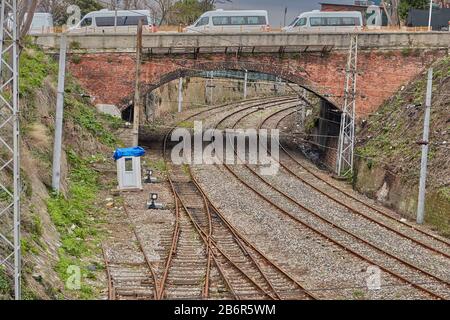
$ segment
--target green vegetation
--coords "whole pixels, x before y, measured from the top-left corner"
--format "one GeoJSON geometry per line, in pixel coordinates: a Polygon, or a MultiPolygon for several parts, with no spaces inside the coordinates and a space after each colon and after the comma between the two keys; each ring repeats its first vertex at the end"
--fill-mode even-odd
{"type": "Polygon", "coordinates": [[[182,121],[184,122],[180,122],[178,125],[179,128],[193,129],[194,127],[194,122],[192,121],[182,121]]]}
{"type": "Polygon", "coordinates": [[[160,159],[161,160],[153,161],[146,160],[147,164],[148,167],[153,169],[160,173],[167,173],[167,166],[164,160],[160,159]]]}
{"type": "MultiPolygon", "coordinates": [[[[69,179],[70,183],[68,197],[54,194],[47,202],[48,211],[61,236],[62,245],[59,249],[60,260],[56,267],[56,270],[63,281],[67,281],[69,275],[67,273],[68,267],[72,265],[78,266],[82,269],[82,273],[85,278],[94,277],[93,273],[88,271],[84,258],[88,257],[94,254],[97,249],[100,235],[96,229],[96,222],[98,222],[98,215],[102,213],[95,204],[99,189],[97,181],[98,177],[97,172],[90,168],[90,161],[79,157],[73,150],[68,152],[69,162],[71,167],[69,179]]],[[[80,292],[80,298],[85,299],[90,299],[95,295],[94,290],[83,283],[80,292]]]]}
{"type": "Polygon", "coordinates": [[[450,186],[446,186],[448,187],[443,187],[438,191],[439,195],[443,197],[445,199],[450,202],[450,186]]]}
{"type": "Polygon", "coordinates": [[[71,62],[75,64],[80,64],[81,62],[81,56],[79,55],[75,55],[75,54],[71,56],[71,62]]]}
{"type": "MultiPolygon", "coordinates": [[[[77,124],[91,132],[102,143],[108,146],[115,147],[120,143],[110,131],[121,126],[122,121],[109,116],[97,114],[92,105],[81,97],[83,90],[69,74],[66,78],[65,99],[65,116],[74,120],[77,124]]],[[[24,50],[21,56],[20,77],[20,90],[21,98],[26,101],[26,108],[23,108],[23,117],[26,119],[23,131],[32,123],[37,121],[37,112],[35,104],[35,93],[37,89],[42,88],[45,79],[48,77],[56,84],[58,67],[55,61],[51,59],[40,50],[32,47],[24,50]]]]}
{"type": "MultiPolygon", "coordinates": [[[[356,152],[359,157],[372,160],[371,166],[374,159],[383,160],[394,157],[398,159],[408,159],[412,161],[420,159],[420,152],[416,147],[415,142],[420,138],[422,130],[422,126],[416,126],[417,123],[422,123],[422,119],[418,117],[419,113],[423,110],[420,106],[424,105],[424,96],[426,89],[426,79],[422,77],[405,90],[409,96],[401,91],[383,105],[380,109],[380,114],[375,115],[369,120],[370,124],[366,133],[372,139],[357,148],[356,152]],[[405,114],[406,108],[410,109],[409,114],[405,114]]],[[[445,57],[435,68],[435,79],[444,76],[444,70],[450,71],[450,59],[445,57]]],[[[430,147],[430,160],[436,153],[436,148],[430,147]]],[[[433,117],[439,117],[439,113],[433,113],[433,117]]]]}
{"type": "Polygon", "coordinates": [[[182,169],[184,173],[186,176],[190,176],[190,169],[189,165],[185,164],[182,166],[182,169]]]}
{"type": "Polygon", "coordinates": [[[28,208],[30,214],[23,216],[22,221],[22,228],[23,232],[21,245],[23,250],[28,253],[37,254],[38,252],[38,246],[43,249],[47,248],[45,244],[41,239],[43,234],[43,226],[42,221],[39,215],[35,212],[36,208],[32,203],[28,208]]]}
{"type": "Polygon", "coordinates": [[[429,1],[427,0],[400,0],[398,10],[400,18],[404,20],[406,19],[408,15],[409,9],[413,8],[416,9],[425,9],[429,7],[429,1]]]}
{"type": "MultiPolygon", "coordinates": [[[[65,99],[66,109],[66,115],[74,120],[74,122],[90,132],[102,143],[108,146],[112,147],[116,147],[119,142],[113,133],[108,129],[108,125],[107,121],[110,121],[112,117],[111,118],[105,117],[100,117],[96,112],[94,108],[80,100],[75,98],[75,95],[66,95],[65,99]],[[107,120],[102,122],[100,119],[107,120]]],[[[116,119],[113,123],[113,125],[117,125],[116,119]]]]}
{"type": "Polygon", "coordinates": [[[69,45],[69,48],[72,50],[79,50],[81,47],[81,43],[77,41],[71,41],[69,45]]]}
{"type": "Polygon", "coordinates": [[[359,290],[355,290],[352,294],[354,299],[358,300],[362,300],[364,297],[365,296],[363,291],[359,290]]]}
{"type": "Polygon", "coordinates": [[[173,6],[171,10],[172,12],[170,22],[174,24],[181,24],[188,25],[193,23],[203,14],[204,10],[204,4],[196,0],[182,0],[176,2],[173,6]]]}
{"type": "Polygon", "coordinates": [[[20,59],[20,82],[19,91],[22,98],[31,98],[34,96],[36,89],[42,87],[44,79],[50,74],[57,74],[57,64],[41,51],[33,48],[28,48],[22,52],[20,59]]]}
{"type": "MultiPolygon", "coordinates": [[[[360,131],[358,135],[363,142],[358,144],[356,151],[356,158],[359,163],[355,184],[358,189],[373,197],[381,187],[381,183],[387,183],[390,199],[398,198],[397,202],[393,204],[397,210],[411,216],[415,216],[421,156],[421,147],[415,143],[421,140],[423,132],[424,110],[426,87],[426,74],[422,73],[412,82],[406,86],[381,106],[377,112],[369,117],[366,127],[360,131]]],[[[428,159],[429,165],[427,188],[426,222],[432,225],[444,236],[450,237],[450,193],[447,176],[449,171],[447,150],[439,145],[448,139],[448,97],[444,96],[450,87],[448,79],[450,73],[450,57],[445,57],[434,64],[433,99],[433,106],[431,112],[430,146],[428,159]]]]}
{"type": "Polygon", "coordinates": [[[450,209],[450,187],[446,186],[439,189],[434,193],[430,192],[427,196],[426,201],[427,201],[426,212],[426,221],[431,224],[445,237],[450,238],[450,219],[449,215],[450,209]]]}
{"type": "Polygon", "coordinates": [[[72,0],[71,3],[71,4],[76,5],[81,9],[81,15],[83,16],[90,12],[95,11],[97,11],[103,8],[99,1],[93,0],[72,0]]]}
{"type": "Polygon", "coordinates": [[[8,187],[7,189],[9,192],[10,193],[6,192],[2,187],[0,190],[0,201],[7,202],[12,201],[12,197],[9,195],[12,194],[12,190],[8,187]]]}
{"type": "Polygon", "coordinates": [[[124,123],[124,122],[121,118],[115,117],[111,115],[107,114],[97,114],[97,116],[104,120],[107,124],[108,122],[109,127],[114,130],[117,130],[123,127],[124,123]]]}
{"type": "Polygon", "coordinates": [[[26,238],[22,238],[21,241],[21,249],[23,253],[27,253],[38,254],[38,250],[36,246],[29,240],[26,238]]]}
{"type": "Polygon", "coordinates": [[[312,113],[309,117],[306,118],[305,123],[305,133],[312,133],[315,127],[316,128],[318,126],[319,122],[320,112],[319,108],[313,108],[312,113]]]}
{"type": "Polygon", "coordinates": [[[10,286],[10,281],[5,271],[4,270],[3,266],[0,266],[0,295],[7,295],[9,294],[10,286]]]}
{"type": "Polygon", "coordinates": [[[21,129],[23,133],[27,133],[29,125],[38,120],[38,113],[36,105],[36,90],[43,87],[44,81],[49,74],[57,74],[57,64],[41,51],[33,47],[28,47],[22,51],[20,62],[20,71],[19,75],[20,79],[19,84],[19,92],[21,100],[25,102],[22,111],[21,115],[25,122],[21,129]]]}
{"type": "Polygon", "coordinates": [[[401,52],[404,57],[410,56],[412,52],[412,49],[410,48],[403,48],[401,52]]]}
{"type": "MultiPolygon", "coordinates": [[[[32,279],[34,255],[43,260],[49,257],[46,241],[57,243],[58,239],[54,238],[51,229],[44,242],[43,236],[46,229],[41,218],[44,213],[36,207],[36,201],[46,200],[48,212],[60,236],[61,244],[58,250],[59,260],[54,268],[64,283],[71,276],[66,272],[69,266],[79,266],[82,274],[81,290],[77,291],[70,291],[70,295],[83,299],[95,298],[99,293],[90,284],[96,276],[94,270],[99,270],[103,267],[95,265],[95,258],[100,255],[99,248],[100,234],[98,230],[102,212],[97,203],[100,186],[98,173],[93,168],[93,164],[105,161],[104,155],[96,156],[87,155],[83,148],[79,150],[80,146],[90,144],[91,149],[111,147],[115,147],[121,144],[114,135],[114,130],[122,126],[122,121],[107,115],[98,114],[88,99],[84,98],[84,90],[69,73],[66,77],[64,122],[65,126],[65,145],[68,162],[67,193],[59,195],[54,194],[45,200],[45,191],[31,179],[30,167],[23,166],[21,173],[22,178],[24,207],[22,219],[23,223],[21,245],[24,255],[23,299],[38,299],[30,285],[35,285],[34,281],[39,282],[43,287],[45,293],[51,298],[64,298],[57,285],[46,279],[32,279]],[[40,192],[33,192],[33,186],[40,192]]],[[[20,68],[20,91],[23,140],[27,155],[33,158],[31,170],[39,170],[38,177],[44,186],[50,186],[51,172],[53,123],[58,67],[56,61],[36,47],[26,43],[21,55],[20,68]]],[[[3,293],[8,299],[10,292],[10,281],[0,269],[0,300],[3,293]]],[[[0,201],[7,201],[11,200],[7,192],[0,190],[0,201]]],[[[108,182],[103,182],[104,188],[108,187],[108,182]]]]}

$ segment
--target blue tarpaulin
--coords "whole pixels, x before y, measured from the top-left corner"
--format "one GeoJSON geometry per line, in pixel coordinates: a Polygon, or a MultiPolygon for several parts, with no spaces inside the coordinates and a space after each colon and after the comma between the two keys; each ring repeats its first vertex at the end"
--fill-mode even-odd
{"type": "Polygon", "coordinates": [[[144,155],[145,155],[145,150],[141,147],[134,147],[130,148],[121,148],[117,149],[114,153],[114,158],[116,161],[124,157],[140,157],[144,155]]]}

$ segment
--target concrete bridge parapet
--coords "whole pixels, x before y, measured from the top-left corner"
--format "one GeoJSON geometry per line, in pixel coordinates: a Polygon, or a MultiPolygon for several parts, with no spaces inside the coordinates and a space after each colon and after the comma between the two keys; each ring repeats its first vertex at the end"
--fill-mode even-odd
{"type": "MultiPolygon", "coordinates": [[[[235,33],[203,34],[181,33],[149,33],[143,35],[143,49],[156,54],[179,53],[220,53],[233,51],[259,53],[294,52],[337,50],[347,50],[350,42],[350,35],[346,33],[281,33],[271,32],[269,33],[235,33]]],[[[450,32],[364,32],[359,34],[359,45],[362,50],[386,50],[417,49],[448,49],[450,45],[450,32]]],[[[136,45],[135,33],[109,33],[105,34],[87,33],[73,33],[68,36],[69,43],[73,43],[76,49],[89,52],[134,52],[136,45]]],[[[59,34],[44,34],[34,37],[34,42],[44,48],[57,50],[59,46],[59,34]]]]}

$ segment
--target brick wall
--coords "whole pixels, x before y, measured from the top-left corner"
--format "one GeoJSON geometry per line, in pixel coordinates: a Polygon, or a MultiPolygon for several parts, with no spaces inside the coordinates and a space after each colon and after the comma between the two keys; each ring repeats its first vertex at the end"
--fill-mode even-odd
{"type": "MultiPolygon", "coordinates": [[[[154,57],[143,63],[142,70],[142,82],[144,91],[152,90],[181,76],[191,76],[200,70],[219,70],[228,69],[247,70],[277,75],[305,87],[323,97],[335,105],[340,106],[342,102],[345,77],[345,68],[347,57],[345,53],[330,53],[325,55],[315,54],[299,54],[291,56],[281,57],[277,55],[254,55],[237,59],[235,55],[228,55],[222,54],[203,56],[196,60],[189,57],[178,56],[172,57],[154,57]]],[[[402,86],[414,78],[427,68],[436,58],[445,54],[441,52],[422,51],[418,52],[384,52],[360,52],[358,62],[359,73],[358,84],[357,112],[359,116],[363,116],[374,111],[388,98],[402,86]]],[[[86,54],[81,56],[81,61],[69,63],[70,71],[81,83],[93,98],[95,103],[115,104],[119,106],[128,104],[133,98],[134,86],[135,64],[134,56],[130,54],[86,54]]]]}

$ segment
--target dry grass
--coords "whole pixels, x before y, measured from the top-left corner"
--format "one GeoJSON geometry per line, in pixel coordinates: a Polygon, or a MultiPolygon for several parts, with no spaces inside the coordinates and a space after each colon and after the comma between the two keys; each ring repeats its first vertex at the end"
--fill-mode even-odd
{"type": "Polygon", "coordinates": [[[33,144],[34,147],[41,149],[50,149],[50,145],[51,143],[50,138],[47,127],[45,126],[41,123],[34,123],[29,126],[29,130],[28,134],[29,142],[33,144]]]}

